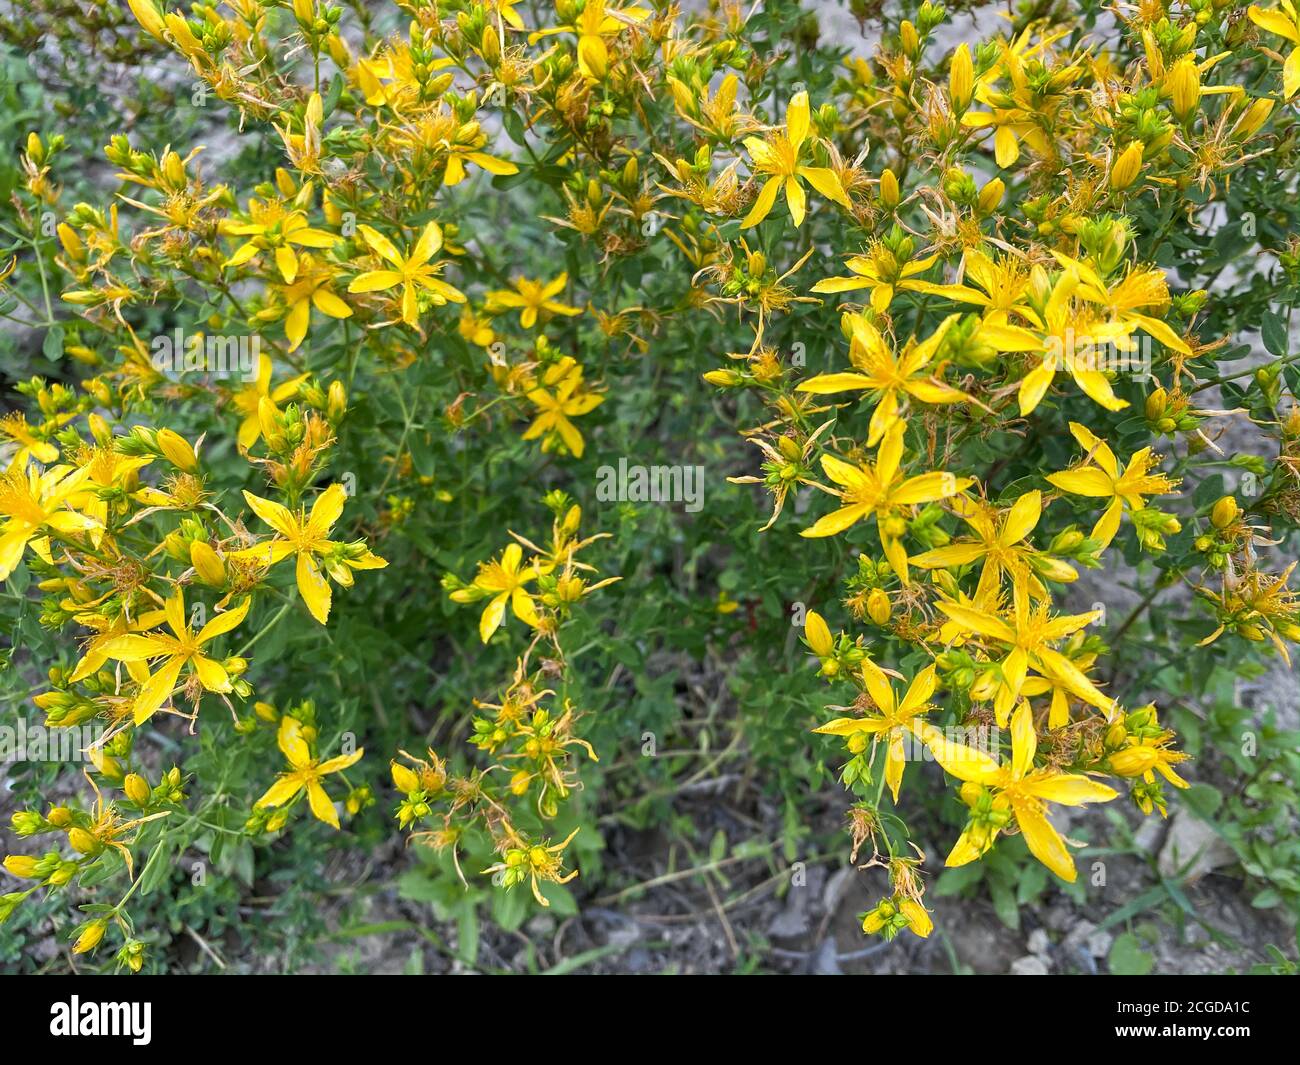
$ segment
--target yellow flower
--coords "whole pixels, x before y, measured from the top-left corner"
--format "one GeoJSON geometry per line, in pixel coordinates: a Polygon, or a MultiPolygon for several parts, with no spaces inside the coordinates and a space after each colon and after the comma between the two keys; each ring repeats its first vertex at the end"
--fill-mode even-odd
{"type": "Polygon", "coordinates": [[[813,730],[817,733],[848,737],[861,733],[871,735],[873,744],[885,743],[884,777],[896,805],[907,759],[907,741],[919,728],[918,718],[932,709],[929,700],[936,686],[935,668],[932,664],[916,675],[900,703],[886,674],[871,659],[864,659],[862,666],[862,680],[875,705],[873,717],[839,718],[813,730]]]}
{"type": "MultiPolygon", "coordinates": [[[[140,633],[157,626],[167,619],[163,610],[146,611],[130,619],[123,613],[110,620],[95,610],[86,610],[74,615],[74,620],[98,633],[89,642],[83,655],[68,678],[68,683],[74,683],[99,671],[109,657],[103,648],[116,637],[130,633],[140,633]]],[[[127,662],[127,668],[132,678],[142,685],[149,677],[147,666],[142,662],[127,662]]]]}
{"type": "Polygon", "coordinates": [[[166,658],[141,686],[133,705],[134,722],[138,725],[148,720],[172,694],[183,669],[187,664],[204,689],[221,694],[233,690],[230,678],[221,663],[203,653],[203,645],[236,628],[244,620],[251,602],[246,598],[239,605],[212,618],[196,634],[189,628],[183,590],[178,586],[164,606],[165,616],[172,633],[126,634],[114,637],[102,645],[100,652],[108,658],[128,663],[166,658]]]}
{"type": "Polygon", "coordinates": [[[1170,303],[1167,280],[1163,271],[1157,268],[1143,269],[1135,267],[1129,269],[1118,283],[1109,285],[1086,263],[1054,251],[1054,256],[1062,266],[1077,273],[1081,281],[1080,295],[1123,324],[1126,331],[1135,327],[1144,330],[1165,346],[1186,356],[1193,355],[1191,348],[1166,322],[1144,311],[1155,310],[1163,313],[1170,303]]]}
{"type": "Polygon", "coordinates": [[[554,298],[565,289],[568,283],[568,272],[564,272],[550,282],[544,282],[521,277],[513,281],[514,290],[496,290],[486,293],[487,309],[494,312],[506,309],[520,309],[520,326],[530,330],[537,322],[541,313],[556,314],[570,317],[582,314],[582,309],[557,302],[554,298]]]}
{"type": "Polygon", "coordinates": [[[822,195],[848,209],[851,205],[838,176],[829,168],[804,165],[801,161],[803,147],[807,141],[810,125],[809,99],[807,92],[801,91],[794,95],[787,106],[785,127],[770,132],[765,140],[750,136],[744,140],[755,175],[767,175],[766,180],[742,224],[741,229],[753,227],[763,221],[771,211],[778,194],[783,190],[791,217],[796,227],[801,226],[806,213],[806,195],[799,179],[806,181],[822,195]]]}
{"type": "Polygon", "coordinates": [[[852,390],[871,391],[876,404],[870,421],[866,443],[870,447],[876,446],[887,429],[900,420],[899,392],[929,404],[948,404],[966,401],[969,397],[957,389],[942,382],[928,368],[946,332],[958,316],[950,316],[925,340],[919,343],[910,336],[900,356],[896,356],[882,335],[864,315],[849,314],[843,319],[850,332],[850,360],[858,370],[854,372],[819,374],[800,384],[796,390],[820,395],[852,390]]]}
{"type": "Polygon", "coordinates": [[[109,921],[104,918],[99,918],[88,923],[81,932],[72,949],[73,954],[83,954],[94,950],[101,942],[109,926],[109,921]]]}
{"type": "Polygon", "coordinates": [[[539,410],[539,414],[522,436],[523,440],[532,440],[544,434],[543,451],[550,450],[557,436],[574,457],[581,458],[584,452],[584,439],[570,419],[586,414],[602,403],[604,399],[603,395],[583,390],[583,369],[570,356],[565,356],[543,376],[542,383],[528,392],[527,397],[539,410]]]}
{"type": "Polygon", "coordinates": [[[324,776],[345,770],[357,762],[363,755],[365,749],[358,749],[351,754],[319,762],[312,757],[311,749],[298,720],[286,715],[281,720],[277,738],[278,745],[289,763],[290,771],[281,775],[256,803],[255,808],[274,808],[284,805],[305,789],[312,814],[319,820],[339,829],[340,823],[332,801],[320,783],[324,776]]]}
{"type": "Polygon", "coordinates": [[[250,238],[233,253],[223,265],[227,267],[242,265],[264,250],[272,250],[281,276],[286,283],[293,283],[298,273],[298,257],[294,247],[329,248],[340,240],[336,235],[310,227],[304,212],[297,209],[286,210],[283,204],[276,200],[262,201],[254,198],[249,201],[250,221],[246,223],[229,220],[223,222],[221,228],[224,233],[234,236],[245,236],[250,238]]]}
{"type": "Polygon", "coordinates": [[[1039,405],[1060,370],[1065,369],[1085,393],[1105,409],[1115,411],[1130,405],[1115,395],[1109,380],[1098,367],[1099,361],[1111,345],[1118,346],[1126,341],[1130,329],[1123,321],[1101,315],[1095,308],[1096,294],[1084,284],[1077,269],[1067,269],[1051,283],[1041,268],[1035,266],[1031,283],[1042,304],[1039,319],[1032,327],[1041,339],[1041,361],[1020,382],[1018,397],[1021,416],[1026,416],[1039,405]]]}
{"type": "Polygon", "coordinates": [[[1115,706],[1072,661],[1050,645],[1089,625],[1101,616],[1100,610],[1084,614],[1051,616],[1049,604],[1033,605],[1025,592],[1013,586],[1013,609],[1007,620],[984,608],[940,600],[935,604],[966,634],[1006,646],[1006,654],[999,663],[999,682],[994,701],[995,714],[1000,727],[1005,727],[1011,708],[1020,697],[1030,668],[1061,685],[1078,697],[1109,714],[1115,706]]]}
{"type": "Polygon", "coordinates": [[[1036,490],[1024,494],[1008,509],[1000,511],[980,501],[956,496],[952,507],[976,535],[973,539],[959,539],[948,545],[928,551],[911,559],[912,564],[928,569],[964,566],[983,559],[984,563],[974,599],[987,602],[1000,591],[1002,572],[1010,572],[1014,584],[1025,586],[1040,596],[1044,591],[1034,575],[1029,563],[1034,551],[1025,541],[1040,519],[1042,512],[1041,492],[1036,490]]]}
{"type": "Polygon", "coordinates": [[[1076,422],[1070,422],[1071,433],[1088,454],[1084,464],[1073,469],[1048,475],[1047,480],[1054,486],[1068,493],[1111,500],[1089,535],[1104,547],[1109,545],[1118,531],[1126,504],[1131,513],[1145,508],[1145,497],[1176,491],[1180,482],[1171,480],[1163,474],[1150,472],[1160,461],[1148,446],[1133,454],[1122,471],[1112,449],[1084,426],[1076,422]]]}
{"type": "Polygon", "coordinates": [[[151,455],[127,456],[111,447],[97,447],[89,452],[89,459],[82,457],[81,464],[87,475],[81,489],[71,494],[67,500],[69,506],[80,512],[93,522],[86,532],[90,543],[97,548],[102,543],[112,510],[139,487],[136,471],[154,461],[151,455]]]}
{"type": "Polygon", "coordinates": [[[1292,0],[1280,0],[1280,6],[1276,9],[1265,10],[1253,4],[1248,9],[1249,18],[1258,26],[1270,33],[1280,36],[1292,46],[1284,62],[1283,75],[1284,79],[1283,98],[1287,100],[1300,90],[1300,14],[1292,0]]]}
{"type": "Polygon", "coordinates": [[[986,323],[994,325],[1005,325],[1013,314],[1034,321],[1036,317],[1025,301],[1030,285],[1030,268],[1012,255],[1001,255],[994,259],[976,249],[966,251],[962,278],[972,284],[934,284],[926,282],[912,282],[910,287],[917,291],[983,307],[983,316],[986,323]]]}
{"type": "Polygon", "coordinates": [[[928,283],[918,280],[917,276],[929,270],[938,259],[934,254],[920,259],[901,258],[882,241],[872,241],[865,256],[853,256],[845,263],[853,276],[830,277],[816,283],[811,291],[815,293],[839,293],[864,289],[870,290],[870,305],[879,315],[887,310],[896,293],[902,291],[925,292],[928,283]]]}
{"type": "Polygon", "coordinates": [[[37,466],[15,461],[0,478],[0,514],[8,519],[0,529],[0,580],[6,580],[20,563],[28,543],[43,560],[50,561],[48,538],[41,533],[72,534],[95,529],[96,520],[70,508],[70,499],[80,488],[90,472],[60,464],[40,473],[37,466]]]}
{"type": "Polygon", "coordinates": [[[143,28],[154,37],[159,40],[164,40],[166,28],[163,18],[156,4],[151,0],[127,0],[128,6],[143,28]]]}
{"type": "Polygon", "coordinates": [[[18,443],[20,447],[13,459],[19,464],[25,465],[29,456],[46,465],[57,462],[59,455],[58,449],[54,444],[37,438],[21,412],[13,412],[0,418],[0,434],[18,443]]]}
{"type": "Polygon", "coordinates": [[[1036,768],[1033,763],[1038,743],[1028,702],[1021,702],[1011,721],[1012,755],[1010,764],[999,764],[987,755],[970,756],[972,750],[967,747],[965,757],[943,758],[936,748],[943,743],[941,733],[930,725],[928,734],[936,739],[931,748],[946,771],[964,781],[962,797],[972,809],[972,817],[945,861],[949,868],[964,865],[986,853],[1013,817],[1034,857],[1063,879],[1072,883],[1078,874],[1067,845],[1045,815],[1049,801],[1069,806],[1110,801],[1118,796],[1115,790],[1082,774],[1067,773],[1048,767],[1036,768]]]}
{"type": "Polygon", "coordinates": [[[326,624],[331,607],[332,592],[325,574],[345,588],[353,584],[352,571],[386,568],[387,562],[367,549],[363,541],[348,544],[331,541],[328,534],[341,516],[347,493],[341,484],[331,485],[315,499],[309,515],[301,510],[296,514],[280,504],[244,491],[244,498],[256,514],[279,535],[270,540],[233,553],[231,557],[258,561],[270,567],[292,554],[296,555],[296,583],[303,600],[312,616],[321,624],[326,624]]]}
{"type": "Polygon", "coordinates": [[[435,222],[429,222],[408,255],[403,256],[388,239],[368,225],[359,225],[358,230],[366,243],[380,258],[387,261],[393,268],[362,272],[348,286],[349,293],[364,293],[387,290],[401,285],[401,318],[408,326],[417,327],[419,312],[417,291],[424,291],[438,307],[450,302],[465,303],[466,299],[463,293],[438,277],[444,263],[429,263],[443,245],[443,231],[435,222]]]}
{"type": "Polygon", "coordinates": [[[271,385],[273,366],[271,358],[265,354],[259,354],[257,378],[233,395],[231,400],[235,408],[243,417],[237,433],[237,445],[246,452],[261,436],[261,420],[259,416],[259,408],[263,398],[267,398],[275,404],[281,403],[295,395],[301,382],[309,375],[299,375],[283,382],[272,390],[271,385]]]}
{"type": "Polygon", "coordinates": [[[856,466],[829,455],[821,455],[821,464],[828,477],[843,487],[833,491],[844,504],[841,508],[821,518],[811,527],[800,532],[805,537],[831,536],[872,515],[876,517],[879,536],[885,554],[904,584],[908,583],[908,558],[900,540],[906,529],[906,521],[895,513],[898,508],[934,501],[956,495],[974,482],[968,478],[957,478],[946,472],[931,472],[904,479],[898,469],[903,450],[904,423],[898,420],[884,434],[873,466],[856,466]]]}
{"type": "Polygon", "coordinates": [[[518,543],[511,543],[504,551],[500,559],[480,564],[479,572],[470,586],[453,591],[449,597],[457,603],[469,603],[491,595],[480,617],[479,631],[482,642],[486,643],[504,620],[507,603],[516,617],[534,628],[540,623],[532,599],[523,586],[551,569],[548,564],[534,564],[522,567],[522,549],[518,543]]]}
{"type": "Polygon", "coordinates": [[[300,268],[296,279],[281,290],[287,312],[285,318],[285,334],[290,343],[289,352],[296,351],[307,334],[312,307],[335,319],[345,319],[352,315],[352,309],[331,288],[333,272],[322,266],[310,256],[304,254],[299,258],[300,268]]]}
{"type": "Polygon", "coordinates": [[[604,80],[608,63],[608,48],[605,42],[606,37],[617,37],[626,27],[645,21],[650,15],[651,11],[637,6],[609,9],[604,0],[587,0],[575,22],[539,30],[529,35],[529,43],[534,44],[548,36],[563,33],[576,33],[579,38],[577,53],[579,70],[588,81],[597,82],[604,80]]]}

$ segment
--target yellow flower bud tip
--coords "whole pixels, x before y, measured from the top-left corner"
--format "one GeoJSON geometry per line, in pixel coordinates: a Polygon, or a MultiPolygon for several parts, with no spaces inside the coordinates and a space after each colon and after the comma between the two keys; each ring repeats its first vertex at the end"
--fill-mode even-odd
{"type": "Polygon", "coordinates": [[[166,28],[162,15],[153,0],[127,0],[128,5],[136,19],[147,32],[159,40],[163,40],[166,28]]]}
{"type": "Polygon", "coordinates": [[[1143,147],[1141,143],[1136,141],[1129,144],[1127,148],[1117,157],[1111,169],[1110,180],[1112,188],[1119,190],[1125,189],[1134,183],[1140,173],[1143,159],[1143,147]]]}
{"type": "Polygon", "coordinates": [[[833,653],[834,643],[829,628],[823,618],[817,612],[809,610],[805,619],[805,638],[811,650],[820,658],[827,658],[833,653]]]}
{"type": "Polygon", "coordinates": [[[123,783],[123,790],[129,800],[139,806],[144,806],[150,799],[150,789],[144,778],[138,774],[132,773],[127,775],[123,783]]]}
{"type": "Polygon", "coordinates": [[[391,773],[393,782],[396,789],[403,794],[410,794],[420,789],[420,777],[411,769],[394,761],[391,765],[391,773]]]}
{"type": "Polygon", "coordinates": [[[178,434],[168,428],[158,431],[156,438],[157,445],[164,456],[175,466],[183,472],[192,473],[198,470],[198,459],[193,447],[178,434]]]}
{"type": "Polygon", "coordinates": [[[1230,526],[1237,518],[1240,513],[1240,508],[1233,496],[1224,496],[1214,503],[1211,513],[1211,523],[1217,530],[1223,530],[1230,526]]]}
{"type": "Polygon", "coordinates": [[[103,939],[109,924],[108,919],[100,918],[85,926],[73,947],[73,953],[78,954],[86,953],[95,949],[103,939]]]}
{"type": "Polygon", "coordinates": [[[1005,184],[1001,178],[994,178],[985,185],[980,191],[977,202],[981,213],[988,214],[995,210],[1002,202],[1005,192],[1005,184]]]}
{"type": "Polygon", "coordinates": [[[953,54],[949,74],[949,94],[954,110],[961,112],[966,110],[972,100],[974,84],[974,71],[972,58],[968,45],[962,42],[953,54]]]}
{"type": "Polygon", "coordinates": [[[900,201],[900,188],[897,178],[892,170],[887,169],[881,174],[880,185],[880,199],[884,208],[892,210],[900,201]]]}
{"type": "Polygon", "coordinates": [[[68,843],[80,854],[95,854],[102,848],[102,844],[91,832],[79,827],[72,827],[68,833],[68,843]]]}
{"type": "Polygon", "coordinates": [[[224,586],[226,579],[225,565],[211,546],[203,541],[194,541],[190,548],[190,560],[196,573],[203,582],[214,587],[224,586]]]}
{"type": "Polygon", "coordinates": [[[37,870],[38,860],[32,856],[15,855],[5,856],[3,863],[4,868],[13,876],[24,879],[31,879],[39,877],[37,870]]]}
{"type": "Polygon", "coordinates": [[[869,594],[867,601],[867,612],[872,621],[879,625],[885,625],[889,620],[892,613],[892,603],[889,596],[883,589],[875,588],[869,594]]]}

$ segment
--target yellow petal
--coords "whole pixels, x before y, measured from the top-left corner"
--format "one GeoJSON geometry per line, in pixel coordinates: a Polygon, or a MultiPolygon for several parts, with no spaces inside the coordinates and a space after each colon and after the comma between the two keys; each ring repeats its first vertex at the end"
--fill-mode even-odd
{"type": "Polygon", "coordinates": [[[296,570],[296,581],[298,589],[311,615],[322,625],[327,622],[332,600],[332,593],[328,582],[322,574],[314,558],[309,552],[301,551],[298,555],[296,570]]]}

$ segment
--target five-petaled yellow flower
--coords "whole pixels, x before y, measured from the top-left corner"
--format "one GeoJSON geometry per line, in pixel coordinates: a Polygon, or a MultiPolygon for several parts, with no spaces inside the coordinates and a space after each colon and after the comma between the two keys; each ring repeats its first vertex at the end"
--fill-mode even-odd
{"type": "Polygon", "coordinates": [[[430,261],[443,246],[443,231],[436,222],[428,222],[408,256],[401,254],[390,240],[368,225],[360,225],[357,230],[375,254],[388,263],[391,267],[363,272],[353,279],[348,288],[349,293],[368,293],[401,287],[400,307],[402,320],[413,328],[418,326],[419,312],[418,292],[424,292],[437,307],[449,302],[466,303],[466,295],[438,277],[445,263],[430,261]]]}
{"type": "Polygon", "coordinates": [[[277,741],[290,766],[289,772],[282,774],[255,804],[255,808],[272,808],[284,805],[305,789],[312,814],[319,820],[339,830],[340,822],[332,800],[321,785],[321,780],[324,776],[345,770],[357,762],[363,755],[365,749],[357,749],[352,754],[339,756],[320,763],[312,757],[311,746],[304,735],[300,722],[288,716],[283,716],[278,730],[277,741]]]}
{"type": "Polygon", "coordinates": [[[813,526],[800,532],[805,537],[831,536],[872,515],[876,517],[882,550],[905,585],[909,580],[907,554],[901,542],[907,526],[906,520],[896,513],[899,508],[934,501],[956,495],[974,482],[969,478],[958,478],[947,472],[931,472],[908,478],[902,476],[899,469],[903,451],[904,422],[898,420],[884,434],[873,466],[854,465],[829,455],[821,455],[821,464],[827,475],[842,487],[832,493],[840,497],[843,507],[819,519],[813,526]]]}
{"type": "Polygon", "coordinates": [[[941,755],[945,745],[940,732],[931,725],[925,730],[937,759],[946,771],[964,781],[960,794],[971,810],[971,819],[944,863],[951,867],[964,865],[979,858],[991,848],[998,834],[1008,828],[1014,818],[1032,854],[1059,877],[1073,883],[1078,873],[1065,842],[1046,816],[1047,802],[1073,806],[1116,799],[1117,791],[1082,774],[1062,772],[1051,767],[1034,767],[1037,739],[1029,703],[1021,702],[1011,721],[1012,756],[1009,764],[998,762],[988,755],[968,747],[956,755],[941,755]]]}
{"type": "Polygon", "coordinates": [[[1134,453],[1122,471],[1112,449],[1082,424],[1070,422],[1071,433],[1088,454],[1088,460],[1076,468],[1048,475],[1047,480],[1056,487],[1068,493],[1111,500],[1089,535],[1104,547],[1109,545],[1119,529],[1125,506],[1132,512],[1144,509],[1146,496],[1175,491],[1180,483],[1161,474],[1150,472],[1160,461],[1149,446],[1134,453]]]}
{"type": "Polygon", "coordinates": [[[285,210],[284,205],[277,200],[263,201],[253,198],[249,204],[250,222],[226,221],[221,230],[229,235],[249,237],[224,263],[225,268],[242,265],[264,250],[272,250],[281,277],[289,285],[297,278],[299,264],[296,247],[323,249],[331,247],[341,239],[334,234],[310,227],[305,212],[295,209],[285,210]]]}
{"type": "Polygon", "coordinates": [[[233,553],[234,558],[258,561],[269,567],[296,553],[296,584],[313,618],[325,625],[331,608],[332,594],[326,574],[342,586],[349,587],[353,584],[352,571],[386,568],[388,562],[370,552],[363,542],[342,543],[329,540],[329,533],[341,515],[346,498],[346,490],[337,482],[320,494],[313,504],[309,515],[300,510],[297,514],[280,504],[244,491],[244,498],[256,514],[279,535],[270,540],[233,553]]]}
{"type": "Polygon", "coordinates": [[[802,159],[810,128],[809,98],[806,91],[800,91],[792,97],[787,107],[785,127],[769,133],[766,140],[751,136],[744,140],[755,175],[765,176],[766,180],[742,224],[741,229],[753,227],[763,221],[773,208],[778,194],[783,190],[794,226],[801,226],[806,214],[806,195],[800,181],[806,181],[822,195],[850,210],[851,204],[836,173],[829,168],[805,165],[802,159]]]}
{"type": "Polygon", "coordinates": [[[491,596],[480,617],[479,631],[482,642],[487,643],[504,619],[508,604],[516,617],[533,627],[538,626],[539,621],[533,601],[524,586],[552,568],[547,564],[522,565],[522,548],[518,543],[512,543],[506,547],[500,559],[481,564],[479,571],[471,585],[452,592],[450,596],[456,602],[467,603],[491,596]]]}
{"type": "Polygon", "coordinates": [[[522,277],[513,280],[513,289],[489,291],[486,295],[487,310],[494,312],[509,309],[518,309],[520,313],[520,323],[523,328],[532,329],[543,313],[573,317],[582,314],[582,309],[561,303],[555,299],[568,285],[568,272],[563,272],[549,283],[522,277]]]}
{"type": "Polygon", "coordinates": [[[129,664],[165,658],[141,686],[133,705],[134,722],[138,725],[148,720],[169,698],[176,686],[183,668],[188,665],[202,688],[219,694],[232,691],[231,679],[222,663],[204,653],[204,645],[239,626],[248,612],[250,600],[246,598],[234,608],[218,614],[204,624],[196,634],[189,628],[183,590],[179,585],[164,606],[166,621],[172,633],[126,634],[115,637],[98,648],[105,657],[129,664]]]}
{"type": "Polygon", "coordinates": [[[1013,586],[1013,610],[1006,619],[985,608],[938,600],[936,605],[965,633],[1006,645],[1006,653],[999,663],[999,682],[994,700],[996,718],[1000,727],[1005,727],[1011,709],[1022,694],[1030,667],[1062,686],[1080,698],[1109,714],[1115,705],[1072,661],[1051,645],[1097,620],[1101,615],[1100,610],[1078,615],[1050,615],[1048,604],[1033,605],[1025,589],[1013,586]]]}
{"type": "Polygon", "coordinates": [[[48,533],[68,535],[92,530],[96,524],[95,519],[70,508],[69,500],[83,485],[90,472],[86,469],[74,469],[65,465],[54,466],[42,472],[37,465],[15,462],[0,478],[0,515],[8,519],[0,529],[0,580],[7,579],[20,562],[29,542],[42,560],[50,561],[48,533]]]}
{"type": "Polygon", "coordinates": [[[819,374],[800,384],[797,390],[821,395],[859,389],[872,393],[875,403],[868,429],[866,446],[875,447],[885,432],[900,419],[900,393],[929,404],[949,404],[966,401],[968,397],[959,390],[939,380],[929,367],[947,331],[957,316],[949,316],[924,342],[909,338],[900,357],[895,355],[889,344],[872,323],[862,314],[846,314],[845,324],[850,333],[850,359],[857,371],[819,374]]]}
{"type": "MultiPolygon", "coordinates": [[[[1033,549],[1027,542],[1028,535],[1037,525],[1042,513],[1042,493],[1036,489],[1023,495],[1004,512],[981,501],[959,496],[953,500],[952,507],[975,534],[972,538],[959,539],[946,546],[933,549],[911,559],[914,565],[928,569],[964,566],[983,559],[983,567],[974,597],[975,601],[987,601],[1000,590],[1003,572],[1009,573],[1014,584],[1027,587],[1035,596],[1044,591],[1030,566],[1033,549]]],[[[1077,580],[1077,572],[1066,563],[1053,562],[1052,579],[1067,581],[1077,580]]]]}
{"type": "Polygon", "coordinates": [[[935,667],[931,664],[916,675],[900,703],[885,672],[870,659],[864,659],[862,666],[862,680],[875,705],[872,716],[852,718],[838,718],[813,730],[818,733],[849,737],[860,733],[872,736],[873,743],[884,743],[886,747],[884,766],[885,780],[896,804],[907,759],[907,744],[912,735],[919,734],[919,718],[931,709],[929,700],[936,687],[935,667]]]}
{"type": "Polygon", "coordinates": [[[541,384],[529,391],[526,396],[539,410],[538,415],[522,436],[523,440],[531,440],[544,435],[543,450],[550,451],[557,437],[574,457],[581,458],[585,447],[583,437],[571,419],[588,413],[603,402],[605,396],[583,389],[583,369],[568,355],[544,374],[541,384]]]}

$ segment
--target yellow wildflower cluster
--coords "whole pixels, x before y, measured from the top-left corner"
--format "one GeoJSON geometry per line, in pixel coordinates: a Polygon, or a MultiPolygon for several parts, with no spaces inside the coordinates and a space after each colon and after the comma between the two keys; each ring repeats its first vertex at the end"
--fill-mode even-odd
{"type": "MultiPolygon", "coordinates": [[[[248,836],[280,831],[299,804],[334,829],[374,799],[345,775],[364,754],[330,707],[296,696],[283,713],[256,697],[259,645],[294,611],[326,642],[341,605],[409,547],[412,590],[448,544],[407,528],[421,507],[462,533],[482,503],[501,539],[471,546],[478,573],[443,579],[450,605],[475,607],[479,642],[527,641],[495,703],[475,703],[470,744],[486,764],[461,772],[461,754],[402,755],[390,765],[400,828],[458,859],[467,833],[485,832],[498,859],[483,870],[504,886],[565,884],[572,832],[552,831],[588,757],[559,634],[590,594],[611,583],[582,560],[581,508],[557,489],[548,544],[507,533],[512,515],[446,488],[453,465],[493,467],[469,434],[507,424],[507,444],[549,474],[579,468],[626,406],[615,382],[659,377],[658,346],[670,333],[691,339],[703,379],[760,454],[761,469],[731,479],[771,494],[771,520],[796,523],[819,589],[852,556],[844,606],[864,633],[833,632],[826,602],[806,612],[805,638],[824,678],[849,694],[818,732],[843,741],[854,840],[889,877],[890,891],[863,919],[867,932],[929,934],[920,848],[883,802],[923,783],[906,762],[928,756],[952,778],[966,817],[946,864],[971,863],[1013,832],[1060,878],[1075,879],[1075,858],[1049,818],[1051,806],[1110,802],[1125,784],[1140,810],[1162,812],[1182,756],[1153,704],[1126,710],[1095,626],[1103,614],[1063,603],[1083,568],[1166,553],[1187,524],[1201,566],[1170,567],[1161,579],[1187,585],[1214,616],[1206,646],[1228,634],[1287,653],[1300,634],[1300,601],[1262,550],[1277,543],[1265,518],[1300,516],[1300,423],[1280,366],[1255,379],[1282,436],[1286,485],[1258,507],[1228,496],[1173,513],[1185,471],[1145,442],[1163,435],[1201,451],[1216,446],[1206,424],[1239,411],[1193,407],[1195,393],[1217,385],[1206,318],[1214,303],[1149,251],[1154,238],[1192,220],[1276,143],[1269,128],[1300,89],[1300,23],[1291,0],[1268,9],[1221,0],[1157,0],[1114,8],[1112,37],[1023,12],[987,41],[940,46],[950,13],[927,0],[908,18],[887,17],[876,52],[791,81],[798,56],[734,0],[688,17],[674,4],[576,0],[396,0],[379,23],[317,0],[177,4],[127,0],[141,35],[257,136],[263,171],[247,179],[195,147],[137,143],[117,132],[103,150],[121,188],[103,204],[63,202],[64,138],[30,134],[19,156],[12,212],[31,289],[0,262],[0,293],[25,325],[47,327],[46,354],[77,364],[77,387],[35,377],[21,387],[31,411],[0,420],[0,580],[30,571],[44,599],[41,624],[79,651],[34,699],[52,727],[98,724],[92,783],[122,797],[21,815],[21,836],[63,832],[70,850],[6,858],[9,873],[61,890],[93,859],[120,854],[132,886],[78,929],[75,950],[93,950],[116,925],[125,966],[144,964],[124,906],[138,885],[130,847],[158,819],[187,817],[179,770],[149,786],[133,737],[180,717],[191,732],[225,706],[240,741],[281,767],[236,801],[248,836]],[[336,457],[370,452],[384,472],[363,486],[336,457]],[[1239,54],[1258,77],[1220,82],[1239,54]],[[548,206],[515,218],[514,189],[548,206]],[[1020,453],[984,448],[993,436],[1024,440],[1020,453]],[[519,226],[536,257],[510,261],[519,226]],[[161,331],[182,312],[194,328],[161,331]]],[[[31,891],[0,897],[2,921],[31,891]]]]}

